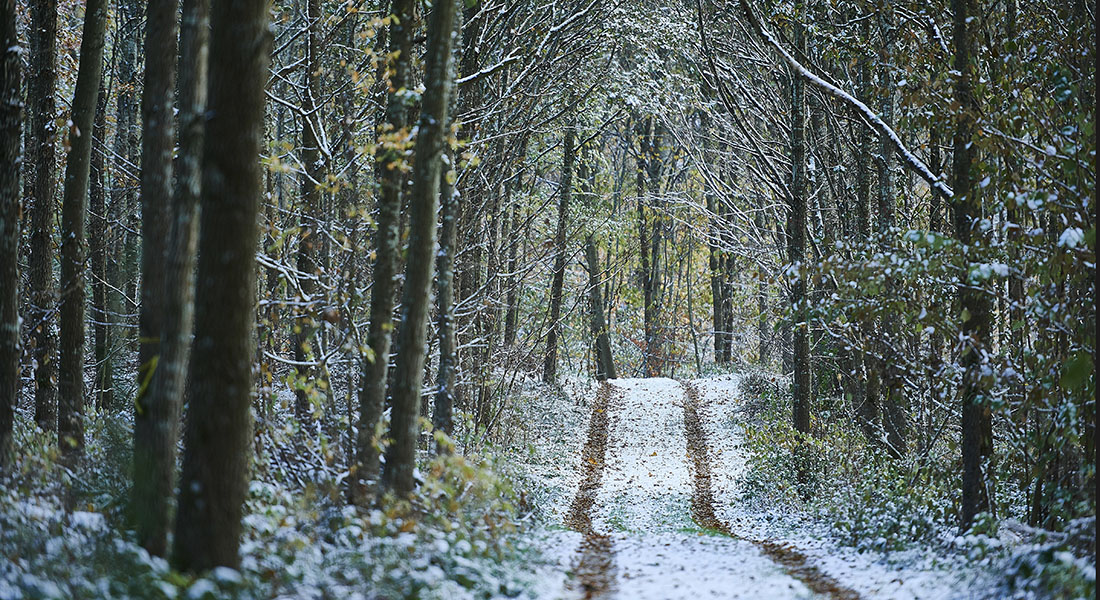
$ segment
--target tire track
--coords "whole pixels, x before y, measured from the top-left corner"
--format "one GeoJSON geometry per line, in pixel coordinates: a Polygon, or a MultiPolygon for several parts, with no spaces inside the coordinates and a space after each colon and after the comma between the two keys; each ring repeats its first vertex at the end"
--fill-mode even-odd
{"type": "Polygon", "coordinates": [[[765,540],[753,540],[734,534],[726,523],[719,519],[714,510],[711,470],[706,441],[706,434],[700,415],[698,389],[691,382],[680,382],[685,391],[684,402],[684,423],[690,465],[693,472],[692,517],[698,525],[734,538],[750,541],[772,560],[783,567],[789,574],[799,580],[815,593],[824,595],[835,600],[860,600],[859,594],[849,588],[843,587],[840,583],[811,564],[805,556],[792,546],[765,540]]]}
{"type": "Polygon", "coordinates": [[[614,589],[615,569],[613,542],[609,536],[596,532],[592,524],[592,510],[600,485],[606,459],[609,424],[608,411],[610,407],[612,394],[619,394],[607,383],[602,383],[596,395],[588,428],[586,442],[582,452],[583,478],[565,519],[565,525],[583,535],[574,569],[574,579],[571,586],[586,600],[610,596],[614,589]]]}

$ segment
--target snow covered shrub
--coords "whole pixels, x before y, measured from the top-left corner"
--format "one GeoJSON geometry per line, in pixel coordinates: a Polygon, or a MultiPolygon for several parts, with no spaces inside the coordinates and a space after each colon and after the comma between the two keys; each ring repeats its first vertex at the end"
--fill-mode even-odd
{"type": "Polygon", "coordinates": [[[952,488],[941,481],[936,481],[904,465],[895,464],[890,460],[872,467],[874,475],[859,479],[838,489],[822,506],[841,542],[862,550],[869,549],[886,552],[903,550],[916,544],[933,546],[947,528],[953,512],[946,498],[952,496],[952,488]]]}
{"type": "Polygon", "coordinates": [[[337,482],[322,477],[302,485],[272,477],[252,480],[243,523],[240,570],[221,568],[196,576],[175,572],[165,560],[150,556],[124,527],[123,511],[128,492],[129,434],[125,420],[98,419],[89,428],[89,444],[83,466],[71,474],[57,459],[57,446],[20,419],[17,431],[17,454],[10,474],[0,485],[0,567],[0,600],[31,598],[182,599],[351,598],[444,598],[452,600],[522,595],[531,582],[528,568],[534,556],[518,533],[514,496],[509,481],[498,475],[500,466],[478,457],[444,456],[425,463],[421,486],[411,500],[383,499],[375,509],[365,512],[346,505],[337,482]],[[66,509],[66,494],[71,494],[71,508],[66,509]]]}
{"type": "Polygon", "coordinates": [[[758,378],[755,383],[746,377],[745,391],[746,409],[752,421],[745,426],[745,443],[749,450],[748,469],[743,489],[747,499],[768,503],[779,502],[801,507],[820,494],[828,483],[830,459],[827,447],[815,436],[800,436],[791,423],[791,400],[789,388],[780,388],[778,384],[758,378]],[[754,395],[749,390],[758,390],[754,395]]]}
{"type": "Polygon", "coordinates": [[[1095,541],[1095,518],[1076,519],[1070,524],[1065,535],[1040,534],[1033,543],[1023,544],[1013,549],[1002,567],[1004,575],[1003,586],[998,592],[1002,597],[1017,598],[1040,597],[1044,598],[1087,599],[1096,598],[1095,541]],[[1091,548],[1082,547],[1081,541],[1091,539],[1091,548]]]}

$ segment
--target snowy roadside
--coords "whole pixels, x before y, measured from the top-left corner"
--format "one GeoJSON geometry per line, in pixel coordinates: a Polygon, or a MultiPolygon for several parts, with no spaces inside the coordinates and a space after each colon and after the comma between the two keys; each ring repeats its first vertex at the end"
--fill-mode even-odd
{"type": "Polygon", "coordinates": [[[741,387],[742,377],[736,374],[695,381],[704,413],[703,419],[712,463],[712,483],[718,516],[727,523],[734,534],[753,539],[766,539],[795,547],[822,571],[855,590],[865,599],[918,600],[960,600],[982,598],[988,591],[974,589],[980,574],[965,566],[960,557],[939,555],[933,551],[911,550],[887,555],[873,551],[861,552],[833,541],[827,525],[806,515],[798,515],[772,510],[756,510],[741,501],[743,480],[747,470],[748,451],[744,444],[744,431],[739,412],[743,404],[741,387]]]}

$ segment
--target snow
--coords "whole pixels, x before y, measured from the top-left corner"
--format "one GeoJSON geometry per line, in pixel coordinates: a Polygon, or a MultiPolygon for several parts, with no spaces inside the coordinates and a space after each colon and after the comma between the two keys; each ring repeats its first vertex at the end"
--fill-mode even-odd
{"type": "Polygon", "coordinates": [[[787,575],[774,563],[762,555],[750,542],[714,535],[665,533],[656,535],[632,536],[616,539],[615,547],[618,579],[617,590],[620,598],[691,599],[719,598],[732,600],[765,598],[778,600],[813,598],[813,593],[800,582],[787,575]]]}
{"type": "MultiPolygon", "coordinates": [[[[702,531],[690,518],[692,479],[688,467],[683,415],[684,390],[680,384],[670,379],[623,379],[610,382],[618,393],[611,398],[606,462],[592,515],[595,531],[610,535],[615,569],[615,597],[626,599],[766,598],[795,599],[814,597],[808,589],[763,555],[752,543],[702,531]]],[[[556,542],[544,549],[544,556],[560,565],[575,564],[581,536],[556,536],[556,542]]],[[[568,595],[570,591],[563,587],[559,592],[568,595]]]]}
{"type": "Polygon", "coordinates": [[[694,381],[699,393],[703,423],[712,466],[712,488],[717,516],[729,525],[733,533],[751,539],[767,539],[796,547],[814,566],[867,599],[916,600],[945,600],[983,597],[984,591],[971,591],[974,574],[954,568],[940,557],[918,551],[896,552],[888,556],[872,552],[861,553],[850,547],[843,546],[830,539],[827,527],[808,518],[803,519],[790,515],[754,511],[738,501],[742,492],[740,482],[745,474],[748,455],[743,443],[741,375],[729,375],[718,378],[694,381]]]}

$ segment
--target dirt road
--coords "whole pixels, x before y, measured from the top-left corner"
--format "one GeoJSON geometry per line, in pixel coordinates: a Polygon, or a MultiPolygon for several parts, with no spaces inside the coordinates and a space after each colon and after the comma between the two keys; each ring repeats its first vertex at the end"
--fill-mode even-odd
{"type": "MultiPolygon", "coordinates": [[[[582,480],[566,517],[566,525],[584,536],[574,558],[570,591],[579,598],[667,599],[742,598],[811,598],[858,599],[858,595],[819,571],[794,549],[767,541],[739,538],[715,512],[715,502],[731,502],[728,498],[716,499],[711,482],[713,465],[707,439],[709,413],[693,384],[658,378],[615,380],[601,387],[593,406],[581,460],[582,480]]],[[[730,461],[727,455],[720,464],[727,471],[730,461]]]]}

